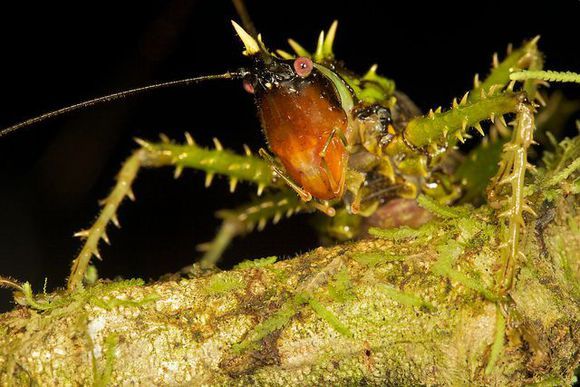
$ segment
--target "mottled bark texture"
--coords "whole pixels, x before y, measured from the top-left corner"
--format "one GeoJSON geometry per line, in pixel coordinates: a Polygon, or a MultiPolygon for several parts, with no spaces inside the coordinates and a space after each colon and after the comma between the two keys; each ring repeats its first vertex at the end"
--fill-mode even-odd
{"type": "Polygon", "coordinates": [[[101,282],[71,296],[48,295],[52,303],[44,312],[23,306],[0,316],[0,381],[5,385],[35,384],[46,385],[110,384],[173,385],[419,385],[520,385],[528,383],[570,384],[579,359],[580,338],[579,283],[580,220],[575,199],[561,197],[541,207],[537,219],[528,218],[515,285],[506,298],[498,301],[494,292],[494,275],[499,252],[498,229],[491,212],[485,208],[452,218],[434,220],[416,232],[384,233],[373,238],[330,248],[320,248],[295,258],[274,263],[267,259],[246,264],[231,271],[187,279],[172,279],[149,284],[133,281],[111,283],[101,282]]]}

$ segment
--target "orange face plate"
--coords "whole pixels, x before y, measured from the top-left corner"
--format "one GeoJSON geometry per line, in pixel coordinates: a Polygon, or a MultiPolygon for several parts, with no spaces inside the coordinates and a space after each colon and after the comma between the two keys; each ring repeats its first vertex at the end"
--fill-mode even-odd
{"type": "Polygon", "coordinates": [[[317,199],[329,200],[341,197],[343,193],[347,158],[347,152],[341,139],[346,130],[348,122],[347,117],[329,87],[320,82],[310,81],[303,81],[265,91],[258,101],[262,123],[270,148],[280,160],[292,180],[317,199]],[[328,143],[323,157],[321,153],[328,143]],[[335,134],[330,138],[334,129],[335,134]]]}

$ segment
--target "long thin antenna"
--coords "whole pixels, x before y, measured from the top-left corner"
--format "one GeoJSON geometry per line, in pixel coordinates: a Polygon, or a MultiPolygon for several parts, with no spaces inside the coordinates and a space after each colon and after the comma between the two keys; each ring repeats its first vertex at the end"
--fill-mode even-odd
{"type": "Polygon", "coordinates": [[[195,77],[159,83],[137,88],[127,90],[96,98],[85,101],[47,113],[41,115],[24,121],[1,130],[0,131],[0,138],[22,128],[77,110],[95,105],[112,101],[152,90],[180,86],[185,86],[208,80],[225,79],[239,79],[244,77],[246,73],[245,69],[234,72],[227,72],[223,74],[209,75],[195,77]]]}

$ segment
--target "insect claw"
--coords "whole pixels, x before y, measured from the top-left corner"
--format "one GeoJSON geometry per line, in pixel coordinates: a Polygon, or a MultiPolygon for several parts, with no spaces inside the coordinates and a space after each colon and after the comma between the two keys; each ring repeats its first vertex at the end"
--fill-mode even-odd
{"type": "Polygon", "coordinates": [[[211,185],[212,181],[213,181],[214,175],[213,173],[207,173],[205,180],[204,186],[207,188],[211,185]]]}
{"type": "Polygon", "coordinates": [[[186,140],[187,145],[192,146],[196,145],[195,144],[195,142],[193,138],[190,133],[186,131],[184,135],[186,140]]]}
{"type": "Polygon", "coordinates": [[[106,232],[103,232],[101,237],[105,242],[106,243],[109,245],[110,245],[110,241],[108,235],[107,236],[106,232]]]}
{"type": "Polygon", "coordinates": [[[281,220],[282,214],[281,212],[276,212],[272,220],[272,223],[275,224],[276,224],[281,220]]]}
{"type": "Polygon", "coordinates": [[[135,201],[135,197],[134,193],[130,187],[127,191],[126,195],[131,201],[135,201]]]}
{"type": "Polygon", "coordinates": [[[223,147],[220,141],[215,137],[212,139],[215,146],[215,149],[218,151],[223,151],[223,147]]]}
{"type": "Polygon", "coordinates": [[[437,114],[442,112],[442,107],[440,106],[435,110],[435,114],[436,112],[437,114]]]}
{"type": "Polygon", "coordinates": [[[507,46],[506,51],[507,55],[510,55],[512,53],[513,49],[513,44],[511,43],[510,42],[507,46]]]}
{"type": "Polygon", "coordinates": [[[261,196],[265,187],[265,185],[260,183],[259,185],[258,183],[257,194],[259,196],[261,196]]]}
{"type": "Polygon", "coordinates": [[[464,133],[466,132],[466,130],[468,122],[467,120],[463,120],[462,123],[462,127],[461,132],[464,133]]]}
{"type": "Polygon", "coordinates": [[[475,125],[474,123],[474,128],[483,136],[485,136],[485,134],[482,128],[480,123],[478,121],[475,125]]]}
{"type": "Polygon", "coordinates": [[[487,97],[486,93],[483,87],[482,89],[481,87],[480,92],[480,98],[482,99],[486,99],[487,97]]]}
{"type": "Polygon", "coordinates": [[[538,35],[534,37],[529,43],[529,45],[536,45],[540,39],[541,37],[541,35],[538,35]]]}
{"type": "Polygon", "coordinates": [[[238,179],[236,178],[232,178],[231,177],[229,186],[230,192],[231,193],[235,192],[236,187],[238,182],[238,179]]]}
{"type": "Polygon", "coordinates": [[[467,102],[469,94],[469,91],[465,93],[460,101],[459,105],[465,105],[467,102]]]}
{"type": "Polygon", "coordinates": [[[457,108],[458,106],[457,99],[455,98],[453,98],[452,105],[453,108],[457,108]]]}
{"type": "Polygon", "coordinates": [[[252,156],[252,153],[251,149],[247,146],[249,145],[243,144],[243,146],[246,156],[252,156]]]}
{"type": "Polygon", "coordinates": [[[490,117],[490,121],[493,123],[495,123],[495,113],[491,113],[490,117]]]}
{"type": "Polygon", "coordinates": [[[432,109],[430,109],[428,115],[428,116],[430,119],[434,119],[435,117],[435,115],[432,109]]]}
{"type": "Polygon", "coordinates": [[[88,237],[90,232],[90,230],[88,230],[84,229],[86,230],[81,230],[73,234],[75,236],[73,237],[83,238],[83,239],[88,237]]]}
{"type": "Polygon", "coordinates": [[[498,54],[496,53],[493,54],[492,62],[493,68],[497,68],[499,65],[499,61],[498,54]]]}
{"type": "Polygon", "coordinates": [[[462,143],[466,142],[465,141],[465,140],[460,131],[458,131],[455,133],[455,137],[462,143]]]}
{"type": "Polygon", "coordinates": [[[102,258],[99,251],[97,250],[99,249],[95,249],[93,252],[93,254],[97,259],[102,261],[102,258]]]}
{"type": "Polygon", "coordinates": [[[174,172],[174,178],[177,179],[181,176],[184,167],[181,165],[177,165],[174,172]]]}

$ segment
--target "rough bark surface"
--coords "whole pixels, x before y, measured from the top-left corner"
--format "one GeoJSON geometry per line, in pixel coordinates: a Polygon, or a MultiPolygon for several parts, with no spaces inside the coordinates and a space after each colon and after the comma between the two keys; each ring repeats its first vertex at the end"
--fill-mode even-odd
{"type": "Polygon", "coordinates": [[[295,258],[271,264],[264,261],[233,270],[190,279],[172,278],[147,285],[138,281],[102,282],[70,296],[48,295],[52,305],[44,312],[23,306],[0,316],[0,380],[3,385],[37,384],[46,385],[110,384],[173,385],[360,385],[520,385],[528,383],[570,384],[579,361],[580,335],[579,281],[580,219],[574,199],[559,199],[528,223],[516,284],[504,301],[495,302],[493,288],[499,249],[496,226],[486,209],[477,210],[464,219],[433,220],[427,232],[370,239],[329,248],[320,248],[295,258]],[[500,328],[505,318],[505,332],[500,328]]]}

